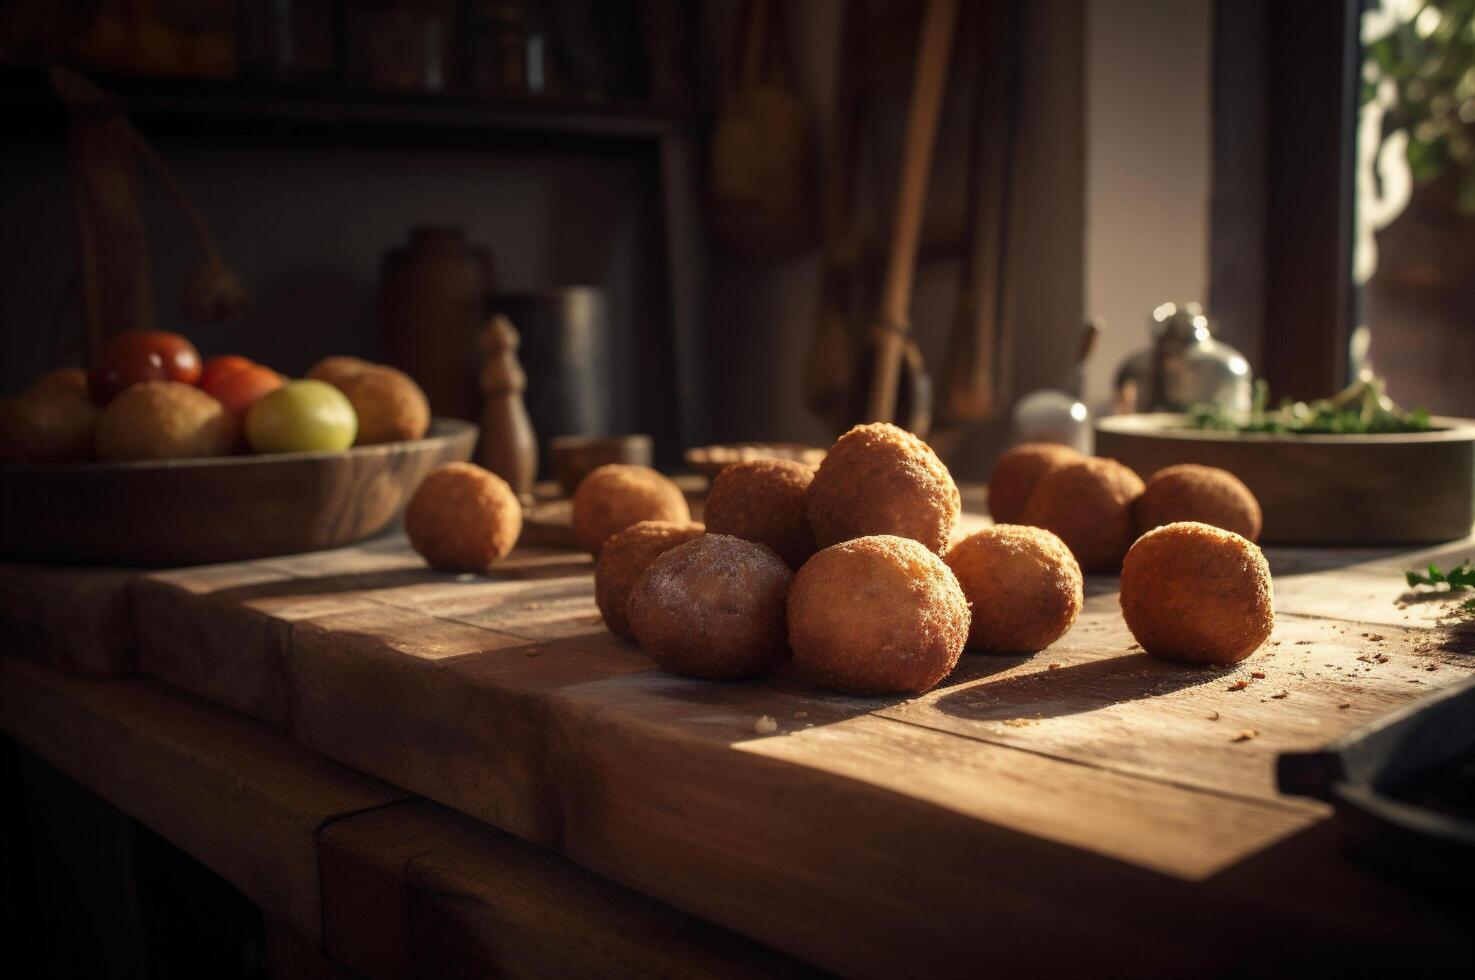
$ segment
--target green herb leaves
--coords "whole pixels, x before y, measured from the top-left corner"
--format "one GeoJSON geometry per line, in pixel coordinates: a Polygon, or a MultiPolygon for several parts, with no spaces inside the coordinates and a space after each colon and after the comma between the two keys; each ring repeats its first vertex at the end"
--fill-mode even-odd
{"type": "MultiPolygon", "coordinates": [[[[1432,562],[1424,571],[1412,570],[1406,572],[1405,577],[1409,587],[1430,586],[1437,592],[1452,592],[1475,588],[1475,568],[1470,559],[1466,559],[1462,563],[1451,568],[1446,572],[1432,562]]],[[[1454,608],[1453,615],[1462,619],[1475,620],[1475,597],[1464,601],[1454,608]]]]}
{"type": "Polygon", "coordinates": [[[1428,412],[1423,409],[1406,411],[1399,408],[1385,395],[1382,381],[1377,379],[1358,381],[1331,398],[1309,402],[1284,402],[1276,409],[1268,409],[1268,390],[1263,379],[1256,382],[1253,406],[1248,416],[1235,414],[1215,405],[1196,405],[1191,414],[1188,427],[1205,430],[1286,434],[1385,434],[1427,431],[1432,428],[1428,412]]]}
{"type": "Polygon", "coordinates": [[[1450,591],[1475,588],[1475,567],[1469,558],[1445,572],[1434,564],[1430,564],[1424,572],[1413,570],[1406,572],[1407,584],[1411,587],[1424,585],[1437,587],[1443,584],[1450,591]]]}

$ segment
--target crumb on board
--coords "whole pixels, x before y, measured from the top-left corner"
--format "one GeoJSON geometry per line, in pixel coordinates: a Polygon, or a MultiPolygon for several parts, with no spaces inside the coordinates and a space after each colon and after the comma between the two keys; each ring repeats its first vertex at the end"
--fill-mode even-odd
{"type": "Polygon", "coordinates": [[[1240,679],[1230,685],[1227,690],[1232,691],[1237,691],[1244,690],[1248,685],[1248,681],[1240,679]]]}
{"type": "Polygon", "coordinates": [[[1055,670],[1061,668],[1061,664],[1058,662],[1050,662],[1047,667],[1048,670],[1055,670]]]}
{"type": "Polygon", "coordinates": [[[1004,720],[1002,724],[1008,727],[1018,728],[1027,727],[1036,723],[1036,719],[1032,719],[1023,717],[1004,720]]]}
{"type": "Polygon", "coordinates": [[[1351,708],[1351,703],[1342,703],[1338,705],[1339,710],[1345,710],[1351,708]]]}
{"type": "Polygon", "coordinates": [[[1231,738],[1231,742],[1242,742],[1250,740],[1254,738],[1258,735],[1258,730],[1246,728],[1239,731],[1231,738]]]}
{"type": "Polygon", "coordinates": [[[1284,699],[1288,697],[1288,691],[1283,690],[1271,695],[1271,699],[1284,699]]]}
{"type": "Polygon", "coordinates": [[[796,710],[793,714],[794,719],[802,719],[808,716],[808,712],[804,710],[796,710]]]}
{"type": "Polygon", "coordinates": [[[1250,676],[1255,679],[1264,679],[1266,675],[1263,671],[1253,671],[1250,676]]]}
{"type": "Polygon", "coordinates": [[[528,657],[533,657],[538,656],[541,652],[540,648],[536,647],[529,647],[524,651],[524,655],[528,657]]]}
{"type": "Polygon", "coordinates": [[[1220,719],[1220,714],[1217,710],[1213,710],[1206,718],[1211,721],[1216,721],[1220,719]]]}
{"type": "Polygon", "coordinates": [[[753,724],[754,731],[758,734],[767,735],[777,732],[779,725],[774,717],[767,715],[761,715],[753,724]]]}

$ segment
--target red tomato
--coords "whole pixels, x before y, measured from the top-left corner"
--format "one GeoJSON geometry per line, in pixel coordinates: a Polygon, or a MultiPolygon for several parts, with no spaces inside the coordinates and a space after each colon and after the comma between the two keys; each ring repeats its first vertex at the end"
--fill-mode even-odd
{"type": "Polygon", "coordinates": [[[100,404],[106,404],[124,389],[136,383],[153,380],[168,380],[194,384],[201,374],[201,360],[195,347],[184,336],[164,331],[127,331],[116,336],[110,341],[89,373],[88,384],[91,397],[100,404]]]}
{"type": "Polygon", "coordinates": [[[239,423],[248,409],[260,399],[283,385],[285,379],[274,371],[261,365],[253,365],[230,372],[214,380],[213,385],[204,390],[224,405],[239,423]]]}
{"type": "Polygon", "coordinates": [[[241,369],[256,366],[254,362],[240,355],[230,354],[211,358],[205,361],[197,383],[199,387],[209,392],[214,384],[226,375],[241,369]]]}

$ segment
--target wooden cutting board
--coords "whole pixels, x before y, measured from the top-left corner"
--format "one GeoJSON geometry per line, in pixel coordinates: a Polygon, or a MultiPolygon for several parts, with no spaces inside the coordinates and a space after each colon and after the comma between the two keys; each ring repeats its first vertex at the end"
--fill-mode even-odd
{"type": "Polygon", "coordinates": [[[636,647],[610,636],[598,619],[587,555],[523,546],[488,576],[430,573],[398,538],[337,551],[144,576],[132,582],[143,671],[268,721],[325,756],[562,852],[600,874],[830,969],[853,975],[895,975],[925,961],[933,974],[971,974],[984,936],[993,968],[1059,972],[1112,956],[1138,974],[1185,961],[1227,967],[1286,942],[1441,941],[1444,913],[1355,874],[1329,850],[1322,806],[1277,795],[1271,773],[1278,752],[1318,746],[1435,688],[1471,674],[1471,652],[1435,629],[1438,604],[1398,605],[1403,567],[1475,553],[1475,541],[1417,553],[1273,551],[1279,619],[1271,645],[1234,670],[1158,664],[1135,650],[1117,611],[1114,579],[1090,578],[1086,611],[1067,638],[1035,658],[969,656],[941,688],[915,699],[851,699],[815,689],[787,670],[749,682],[701,682],[660,674],[636,647]],[[778,723],[772,735],[755,729],[763,715],[778,723]],[[1235,923],[1236,942],[1224,943],[1225,922],[1235,923]]]}

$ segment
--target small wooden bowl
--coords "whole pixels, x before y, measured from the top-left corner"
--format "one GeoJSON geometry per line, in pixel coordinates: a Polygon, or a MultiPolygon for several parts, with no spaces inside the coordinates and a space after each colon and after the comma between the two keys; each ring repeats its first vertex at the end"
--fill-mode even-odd
{"type": "Polygon", "coordinates": [[[653,441],[649,435],[636,434],[610,437],[558,436],[551,440],[550,447],[554,476],[566,495],[571,496],[584,476],[600,466],[613,463],[647,466],[651,466],[653,459],[653,441]]]}
{"type": "Polygon", "coordinates": [[[136,462],[0,466],[0,556],[42,562],[164,566],[208,564],[338,547],[379,533],[397,520],[414,489],[429,471],[444,462],[469,460],[477,437],[476,425],[438,418],[420,440],[357,447],[338,453],[302,453],[136,462]]]}
{"type": "Polygon", "coordinates": [[[779,459],[797,461],[816,468],[825,458],[827,450],[798,443],[767,443],[752,442],[721,444],[693,448],[686,451],[685,460],[688,467],[693,471],[709,478],[715,477],[724,467],[733,463],[761,459],[779,459]]]}
{"type": "Polygon", "coordinates": [[[1096,454],[1119,460],[1146,478],[1167,465],[1191,463],[1220,467],[1234,473],[1256,495],[1263,512],[1262,542],[1274,544],[1319,545],[1380,545],[1436,543],[1465,537],[1475,523],[1475,419],[1432,417],[1433,431],[1403,434],[1353,435],[1288,435],[1189,430],[1188,416],[1165,412],[1105,417],[1096,422],[1096,454]]]}

